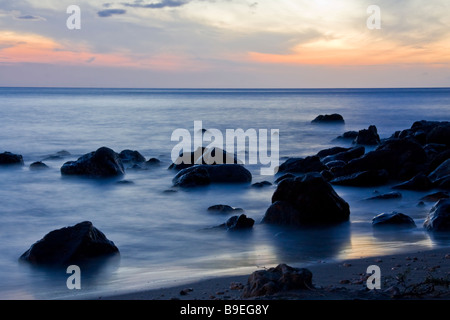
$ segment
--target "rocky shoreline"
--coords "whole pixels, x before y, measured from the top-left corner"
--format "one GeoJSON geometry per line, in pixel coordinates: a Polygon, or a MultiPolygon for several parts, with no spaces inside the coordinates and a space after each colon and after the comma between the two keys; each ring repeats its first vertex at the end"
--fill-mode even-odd
{"type": "MultiPolygon", "coordinates": [[[[262,221],[256,221],[242,213],[232,217],[220,226],[228,230],[251,229],[255,223],[261,223],[305,227],[312,225],[331,225],[349,221],[351,214],[351,209],[346,201],[337,194],[333,186],[373,187],[395,183],[393,192],[374,197],[368,200],[384,200],[402,196],[400,190],[434,191],[430,196],[435,202],[422,226],[416,226],[413,220],[405,214],[396,212],[384,213],[374,217],[372,222],[374,227],[409,228],[421,227],[430,232],[450,232],[450,201],[448,191],[450,187],[450,122],[416,121],[409,129],[393,133],[390,138],[380,139],[375,126],[355,132],[347,132],[335,139],[352,141],[353,146],[346,148],[338,146],[320,151],[316,154],[303,158],[289,158],[280,165],[275,181],[276,187],[272,197],[272,203],[266,211],[262,221]],[[372,151],[365,152],[367,146],[375,147],[372,151]]],[[[250,185],[253,179],[252,175],[236,157],[216,148],[212,149],[203,148],[188,155],[179,154],[181,159],[191,159],[190,163],[173,163],[166,169],[174,171],[171,190],[181,190],[219,183],[250,185]]],[[[77,176],[92,179],[115,179],[120,182],[128,170],[145,170],[156,165],[160,166],[160,161],[154,157],[148,160],[137,151],[127,149],[118,153],[108,147],[102,147],[73,161],[65,162],[60,169],[62,176],[77,176]]],[[[92,250],[92,248],[106,248],[105,244],[114,244],[89,222],[82,222],[90,225],[89,234],[103,235],[90,238],[76,231],[60,237],[54,237],[56,230],[46,235],[21,256],[21,261],[47,265],[62,259],[59,255],[63,252],[72,251],[77,253],[66,258],[72,262],[77,262],[77,257],[95,258],[112,253],[118,253],[119,249],[92,250]],[[71,249],[62,248],[61,241],[70,243],[71,249]],[[45,255],[36,254],[33,250],[39,247],[45,255]]],[[[0,155],[0,167],[25,166],[22,155],[5,152],[0,155]]],[[[344,122],[336,115],[315,118],[314,123],[344,122]]],[[[66,151],[61,151],[56,154],[50,155],[44,159],[62,159],[71,155],[66,151]]],[[[49,168],[43,161],[30,164],[30,170],[40,170],[49,168]]],[[[272,183],[257,182],[251,186],[261,188],[272,183]]],[[[86,228],[79,228],[80,224],[72,228],[76,230],[86,228]]]]}

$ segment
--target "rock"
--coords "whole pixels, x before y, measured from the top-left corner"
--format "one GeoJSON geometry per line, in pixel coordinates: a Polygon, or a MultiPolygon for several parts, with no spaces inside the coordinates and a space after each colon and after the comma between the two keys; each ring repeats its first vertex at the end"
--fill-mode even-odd
{"type": "Polygon", "coordinates": [[[272,295],[280,291],[313,289],[312,280],[312,275],[311,271],[305,268],[294,268],[284,264],[280,264],[276,267],[265,270],[259,270],[254,272],[250,275],[242,293],[242,297],[245,298],[272,295]]]}
{"type": "Polygon", "coordinates": [[[406,182],[394,186],[391,188],[395,189],[412,190],[416,190],[420,191],[429,190],[433,188],[433,184],[429,178],[425,175],[425,174],[421,173],[406,182]]]}
{"type": "Polygon", "coordinates": [[[431,159],[428,168],[428,173],[430,173],[436,169],[438,167],[444,162],[449,159],[450,159],[450,149],[448,149],[441,152],[434,154],[430,156],[428,151],[427,155],[429,159],[430,158],[431,159]]]}
{"type": "Polygon", "coordinates": [[[385,170],[372,170],[368,171],[359,172],[345,176],[337,177],[329,182],[334,185],[355,186],[377,186],[385,184],[389,179],[389,173],[385,170]]]}
{"type": "Polygon", "coordinates": [[[228,214],[236,212],[241,212],[245,211],[241,208],[232,207],[228,205],[218,204],[219,205],[214,205],[209,207],[207,210],[211,212],[219,213],[224,214],[228,214]]]}
{"type": "Polygon", "coordinates": [[[312,123],[337,123],[341,124],[345,123],[343,116],[335,113],[336,114],[329,114],[321,115],[317,116],[313,121],[312,119],[312,123]]]}
{"type": "Polygon", "coordinates": [[[437,187],[442,189],[449,190],[450,190],[450,176],[447,176],[439,180],[435,183],[437,187]]]}
{"type": "Polygon", "coordinates": [[[125,150],[124,150],[119,153],[119,157],[121,160],[123,164],[130,164],[132,165],[137,164],[141,164],[147,161],[146,160],[145,158],[142,154],[137,151],[127,149],[125,150]]]}
{"type": "Polygon", "coordinates": [[[335,177],[333,173],[329,170],[324,170],[320,172],[320,173],[324,179],[328,182],[334,179],[335,177]]]}
{"type": "Polygon", "coordinates": [[[279,177],[275,180],[276,185],[277,184],[283,180],[287,178],[293,178],[297,177],[295,175],[290,173],[287,173],[279,177]]]}
{"type": "Polygon", "coordinates": [[[332,155],[330,155],[322,159],[322,163],[326,164],[328,167],[328,163],[335,161],[341,161],[348,162],[352,160],[360,157],[364,155],[365,153],[365,147],[363,146],[359,146],[357,147],[351,148],[345,151],[332,155]]]}
{"type": "Polygon", "coordinates": [[[423,171],[427,159],[426,154],[421,145],[414,141],[409,139],[388,139],[380,144],[376,149],[365,154],[361,157],[350,161],[343,169],[341,175],[346,175],[358,172],[380,170],[386,170],[388,173],[390,178],[404,180],[410,179],[419,173],[423,171]]]}
{"type": "Polygon", "coordinates": [[[0,153],[0,165],[24,165],[24,163],[22,155],[12,154],[14,153],[8,152],[3,152],[5,153],[0,153]]]}
{"type": "Polygon", "coordinates": [[[335,139],[340,140],[350,140],[354,141],[358,135],[358,132],[356,131],[346,131],[348,132],[344,132],[341,136],[339,136],[335,139]]]}
{"type": "Polygon", "coordinates": [[[29,170],[36,170],[49,169],[49,167],[44,163],[40,161],[36,162],[34,162],[30,164],[29,168],[31,169],[29,170]]]}
{"type": "Polygon", "coordinates": [[[262,188],[267,186],[271,186],[273,184],[268,181],[261,181],[263,182],[258,182],[251,185],[251,187],[258,188],[262,188]]]}
{"type": "Polygon", "coordinates": [[[402,197],[402,194],[398,192],[392,192],[388,193],[375,196],[365,199],[366,200],[383,200],[398,199],[402,197]]]}
{"type": "Polygon", "coordinates": [[[445,161],[440,165],[432,172],[428,175],[428,179],[429,178],[431,182],[436,183],[440,180],[441,180],[450,176],[450,159],[449,159],[445,161]]]}
{"type": "Polygon", "coordinates": [[[377,130],[376,126],[372,125],[367,129],[364,129],[359,131],[357,136],[354,141],[355,144],[364,145],[376,145],[380,144],[380,138],[377,132],[377,130]]]}
{"type": "Polygon", "coordinates": [[[75,175],[99,178],[114,177],[121,176],[125,174],[123,165],[119,155],[112,150],[106,147],[102,147],[95,151],[84,155],[76,161],[70,161],[65,163],[61,168],[61,173],[64,175],[75,175]]]}
{"type": "Polygon", "coordinates": [[[328,168],[319,160],[321,159],[317,156],[309,156],[305,158],[291,158],[287,159],[284,163],[279,166],[279,171],[277,172],[284,173],[282,172],[295,173],[319,172],[328,168]]]}
{"type": "Polygon", "coordinates": [[[318,157],[322,159],[323,158],[347,151],[351,149],[351,148],[336,147],[332,147],[332,148],[325,149],[318,152],[317,155],[318,157]]]}
{"type": "Polygon", "coordinates": [[[197,166],[193,167],[190,167],[182,170],[173,178],[172,183],[173,181],[173,186],[187,188],[195,187],[199,186],[203,186],[211,184],[211,178],[208,171],[206,167],[202,166],[197,166]]]}
{"type": "Polygon", "coordinates": [[[331,224],[346,221],[349,219],[350,212],[348,203],[338,196],[330,184],[318,173],[309,173],[302,177],[285,179],[278,184],[277,188],[272,197],[272,205],[268,208],[262,221],[264,223],[291,225],[299,226],[307,224],[331,224]]]}
{"type": "Polygon", "coordinates": [[[430,194],[420,199],[421,200],[429,202],[436,202],[440,200],[441,199],[445,199],[450,198],[450,196],[448,193],[444,192],[435,192],[437,193],[430,194]]]}
{"type": "Polygon", "coordinates": [[[242,164],[242,162],[238,160],[236,155],[231,154],[219,148],[210,148],[200,147],[202,148],[197,148],[197,150],[193,152],[181,153],[177,159],[169,167],[169,169],[173,169],[180,170],[191,167],[195,165],[205,164],[210,165],[233,164],[242,164]]]}
{"type": "Polygon", "coordinates": [[[334,168],[341,168],[345,166],[346,164],[346,162],[341,160],[335,160],[333,161],[328,162],[327,161],[326,166],[331,169],[334,168]]]}
{"type": "Polygon", "coordinates": [[[148,166],[159,166],[161,162],[159,159],[155,158],[151,158],[145,163],[147,167],[148,166]]]}
{"type": "Polygon", "coordinates": [[[18,260],[23,261],[40,266],[66,267],[69,265],[82,263],[92,259],[119,254],[119,251],[112,241],[108,240],[105,235],[88,221],[84,221],[73,226],[52,231],[46,235],[40,240],[33,244],[18,260]]]}
{"type": "Polygon", "coordinates": [[[433,206],[428,214],[424,223],[425,229],[429,231],[450,231],[450,199],[441,199],[433,206]]]}
{"type": "Polygon", "coordinates": [[[253,219],[249,218],[244,214],[239,215],[241,216],[234,216],[228,219],[226,223],[225,223],[227,230],[231,231],[249,229],[253,227],[255,221],[253,219]]]}
{"type": "Polygon", "coordinates": [[[450,123],[448,122],[441,122],[440,124],[436,126],[427,134],[426,138],[426,142],[428,143],[432,143],[445,144],[450,147],[450,123]]]}
{"type": "Polygon", "coordinates": [[[416,224],[412,218],[402,213],[397,212],[393,211],[395,212],[387,213],[382,213],[376,216],[372,219],[372,226],[375,227],[381,227],[392,226],[408,228],[416,228],[416,224]]]}
{"type": "Polygon", "coordinates": [[[43,158],[42,161],[53,160],[59,160],[65,158],[72,155],[71,154],[71,153],[65,150],[60,150],[62,151],[59,151],[54,154],[48,155],[43,158]]]}
{"type": "Polygon", "coordinates": [[[244,166],[236,164],[224,164],[220,165],[199,165],[181,170],[172,180],[174,186],[185,187],[192,187],[206,185],[213,183],[249,183],[252,179],[252,175],[244,166]]]}

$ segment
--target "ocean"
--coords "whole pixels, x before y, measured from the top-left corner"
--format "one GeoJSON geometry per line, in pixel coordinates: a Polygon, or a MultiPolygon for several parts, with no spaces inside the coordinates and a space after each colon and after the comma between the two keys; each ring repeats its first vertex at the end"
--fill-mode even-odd
{"type": "MultiPolygon", "coordinates": [[[[300,229],[266,225],[259,223],[270,204],[276,184],[262,188],[253,188],[246,184],[219,185],[169,192],[175,172],[167,169],[171,163],[171,153],[177,142],[170,139],[175,129],[186,129],[194,135],[194,121],[201,121],[205,129],[213,128],[225,133],[227,129],[279,130],[279,148],[280,162],[289,157],[304,157],[333,146],[351,147],[351,142],[334,139],[346,131],[363,129],[375,124],[381,138],[388,138],[396,131],[409,128],[417,120],[450,121],[450,88],[358,89],[108,89],[86,88],[0,88],[0,152],[7,151],[23,155],[25,166],[18,168],[0,168],[0,299],[56,299],[92,297],[167,286],[222,275],[248,274],[254,270],[283,263],[298,267],[338,260],[421,250],[450,245],[450,237],[442,236],[437,238],[424,230],[422,224],[433,203],[417,206],[420,198],[429,193],[402,190],[403,198],[386,201],[363,201],[377,192],[391,192],[391,185],[374,188],[335,187],[336,192],[350,204],[351,215],[348,223],[333,227],[300,229]],[[81,272],[81,290],[69,290],[66,285],[67,273],[39,269],[18,263],[18,258],[33,244],[50,231],[82,222],[90,221],[120,249],[120,259],[87,273],[81,272]],[[159,158],[160,165],[144,170],[127,170],[124,179],[133,183],[124,184],[86,179],[67,179],[61,176],[60,169],[62,164],[104,146],[119,152],[126,149],[137,150],[148,159],[159,158]],[[231,216],[210,213],[206,208],[217,203],[243,208],[247,216],[256,220],[253,229],[245,232],[231,232],[213,227],[223,223],[231,216]],[[370,221],[377,213],[399,211],[412,217],[418,225],[416,229],[375,234],[370,221]],[[346,124],[320,125],[310,123],[318,114],[340,113],[346,124]],[[70,156],[45,160],[50,170],[33,171],[28,168],[31,163],[42,160],[62,150],[68,151],[70,156]]],[[[252,172],[253,182],[268,181],[273,183],[277,176],[261,175],[259,164],[248,164],[247,168],[252,172]]]]}

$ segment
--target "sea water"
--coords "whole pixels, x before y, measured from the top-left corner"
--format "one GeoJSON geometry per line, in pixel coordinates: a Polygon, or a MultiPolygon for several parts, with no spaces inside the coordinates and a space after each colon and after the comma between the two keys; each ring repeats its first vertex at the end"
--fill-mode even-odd
{"type": "MultiPolygon", "coordinates": [[[[167,169],[171,163],[171,153],[177,142],[170,140],[175,129],[183,128],[193,133],[195,121],[201,121],[205,129],[214,128],[224,133],[229,129],[279,129],[280,163],[289,156],[304,157],[333,146],[351,147],[351,141],[334,140],[345,131],[363,129],[375,124],[381,138],[388,138],[396,131],[408,128],[417,120],[450,121],[450,88],[404,89],[132,89],[58,88],[0,88],[0,152],[7,151],[23,155],[25,166],[17,168],[0,168],[0,299],[49,299],[91,297],[168,286],[219,275],[247,274],[257,269],[285,263],[298,267],[337,260],[413,251],[450,245],[449,237],[430,234],[421,227],[433,203],[417,206],[419,199],[428,193],[409,191],[402,191],[403,198],[386,201],[365,201],[376,192],[391,192],[390,185],[376,188],[334,187],[339,195],[349,203],[351,211],[350,222],[328,228],[292,228],[260,224],[277,184],[253,189],[250,184],[216,185],[172,192],[172,179],[177,172],[167,169]],[[18,257],[50,231],[88,220],[116,244],[120,251],[120,258],[88,272],[81,270],[81,290],[69,290],[66,285],[67,274],[63,271],[43,270],[18,263],[18,257]],[[162,163],[147,170],[127,170],[124,179],[132,183],[119,184],[114,181],[98,181],[90,179],[68,179],[61,176],[60,169],[64,162],[72,160],[105,145],[117,152],[127,149],[136,150],[147,158],[158,158],[162,163]],[[243,208],[247,216],[256,221],[252,230],[236,233],[213,227],[223,223],[231,216],[208,212],[207,207],[222,204],[243,208]],[[374,233],[370,220],[378,213],[398,211],[413,217],[418,227],[412,230],[374,233]],[[320,125],[310,123],[318,114],[340,113],[346,124],[320,125]],[[31,171],[28,166],[62,150],[68,151],[70,156],[45,160],[49,170],[31,171]]],[[[245,165],[253,174],[253,182],[266,181],[273,183],[277,176],[262,176],[259,165],[245,165]]]]}

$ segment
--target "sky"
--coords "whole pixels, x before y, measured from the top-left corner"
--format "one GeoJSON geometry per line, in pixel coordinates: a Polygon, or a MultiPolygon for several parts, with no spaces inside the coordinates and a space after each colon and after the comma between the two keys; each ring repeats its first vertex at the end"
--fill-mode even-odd
{"type": "Polygon", "coordinates": [[[444,0],[162,0],[0,0],[0,86],[124,87],[155,88],[322,88],[396,87],[450,87],[450,1],[444,0]],[[67,8],[75,4],[80,10],[79,17],[67,8]],[[72,23],[79,22],[79,29],[67,28],[72,23]],[[373,11],[374,6],[380,10],[373,11]]]}

